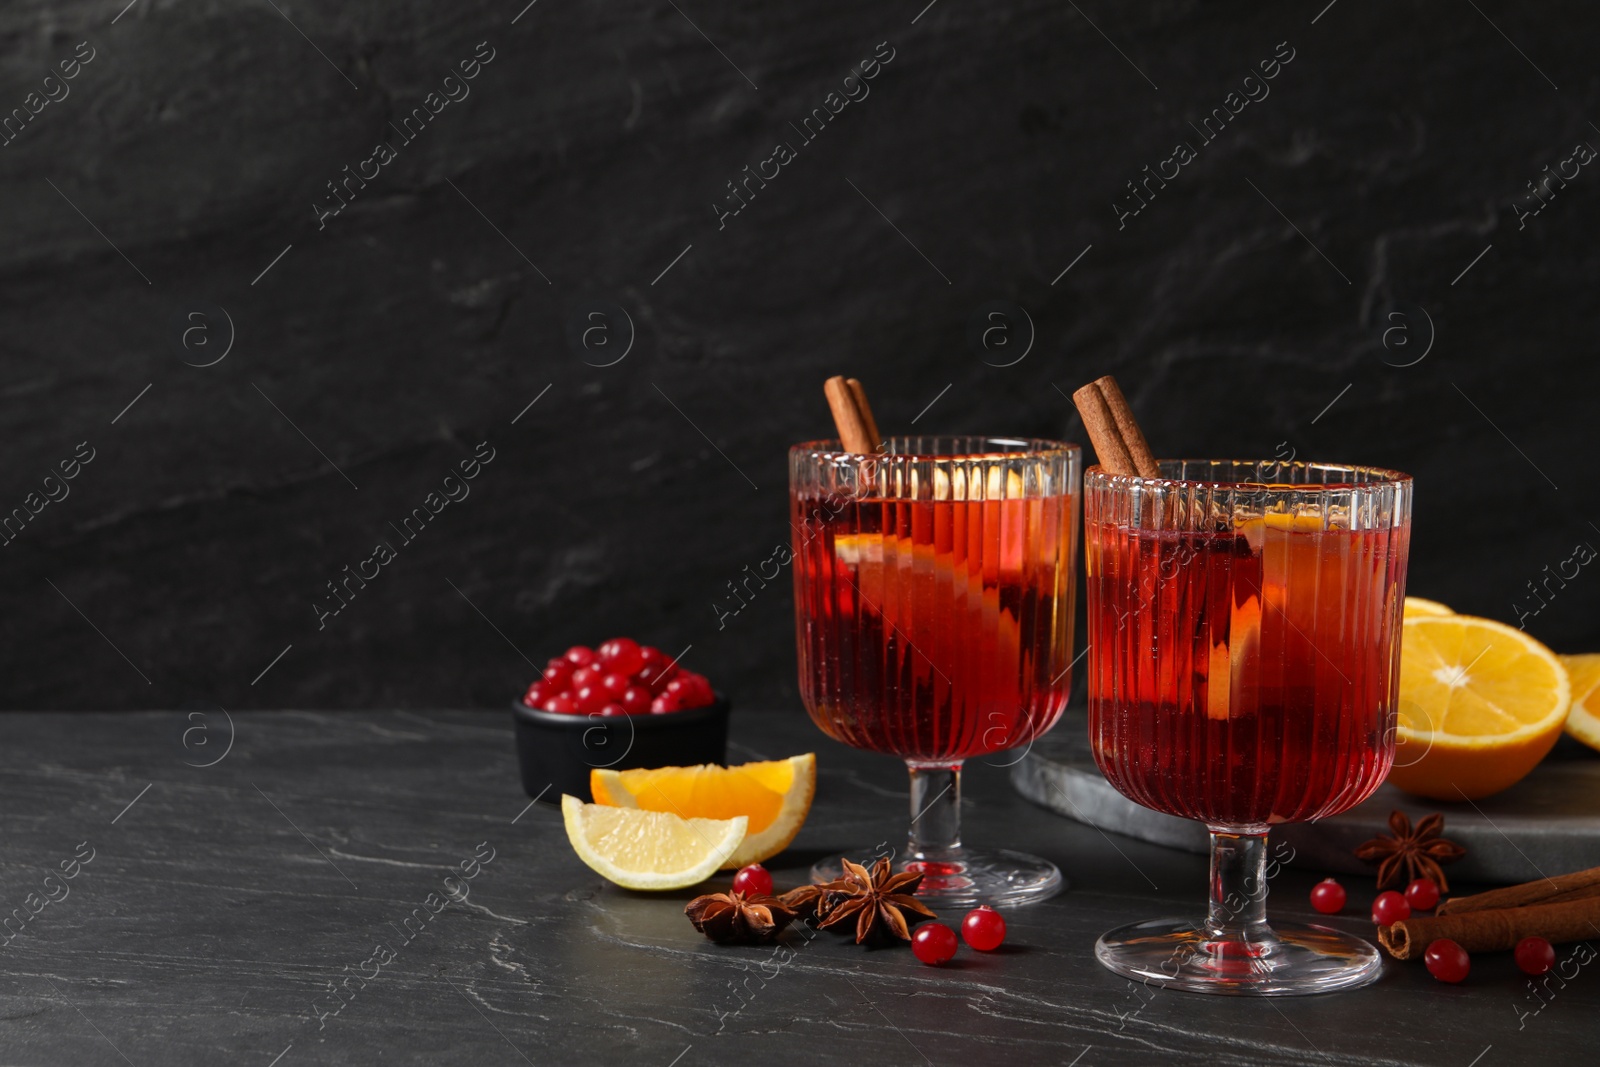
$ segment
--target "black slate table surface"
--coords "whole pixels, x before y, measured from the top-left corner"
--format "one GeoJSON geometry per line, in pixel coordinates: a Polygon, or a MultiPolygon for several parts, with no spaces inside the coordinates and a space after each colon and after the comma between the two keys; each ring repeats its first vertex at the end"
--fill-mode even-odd
{"type": "MultiPolygon", "coordinates": [[[[1381,982],[1364,990],[1310,998],[1251,1000],[1197,996],[1129,983],[1100,968],[1091,955],[1097,934],[1124,921],[1199,910],[1206,876],[1202,858],[1104,834],[1035,808],[1011,791],[1004,768],[977,763],[967,777],[964,813],[967,840],[1022,848],[1053,858],[1073,885],[1048,903],[1008,912],[1008,946],[989,956],[963,950],[954,967],[926,968],[905,949],[866,951],[826,933],[785,950],[715,947],[695,933],[680,913],[691,892],[644,896],[608,885],[574,857],[554,807],[530,803],[518,784],[506,712],[287,712],[215,713],[11,714],[0,717],[0,796],[4,818],[0,911],[12,917],[0,945],[0,1063],[40,1065],[360,1064],[815,1064],[1424,1064],[1457,1067],[1591,1061],[1599,1032],[1600,966],[1535,998],[1506,955],[1481,957],[1464,987],[1444,987],[1418,966],[1390,962],[1381,982]]],[[[816,749],[821,770],[815,810],[792,850],[770,864],[781,887],[798,883],[820,853],[897,838],[907,821],[904,775],[892,761],[832,744],[798,711],[735,714],[731,758],[769,758],[816,749]]],[[[1271,912],[1304,918],[1314,873],[1287,868],[1272,882],[1271,912]]],[[[1354,905],[1336,924],[1359,933],[1370,883],[1346,878],[1354,905]]]]}

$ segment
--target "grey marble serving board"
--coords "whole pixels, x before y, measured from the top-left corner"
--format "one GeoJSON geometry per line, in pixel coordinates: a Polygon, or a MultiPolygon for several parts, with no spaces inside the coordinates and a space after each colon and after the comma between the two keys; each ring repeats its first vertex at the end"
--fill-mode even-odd
{"type": "MultiPolygon", "coordinates": [[[[1287,824],[1274,828],[1271,839],[1292,847],[1292,865],[1332,872],[1370,872],[1375,868],[1354,858],[1353,848],[1379,833],[1387,833],[1388,813],[1399,808],[1414,819],[1437,810],[1446,816],[1445,836],[1467,847],[1467,855],[1447,868],[1448,875],[1466,880],[1511,883],[1600,865],[1600,755],[1566,737],[1529,777],[1505,792],[1473,802],[1446,803],[1408,795],[1386,784],[1362,805],[1317,823],[1287,824]]],[[[1195,853],[1207,850],[1207,835],[1202,825],[1147,809],[1121,796],[1096,768],[1088,744],[1085,710],[1070,709],[1062,721],[1012,767],[1012,782],[1019,793],[1040,806],[1099,829],[1195,853]]]]}

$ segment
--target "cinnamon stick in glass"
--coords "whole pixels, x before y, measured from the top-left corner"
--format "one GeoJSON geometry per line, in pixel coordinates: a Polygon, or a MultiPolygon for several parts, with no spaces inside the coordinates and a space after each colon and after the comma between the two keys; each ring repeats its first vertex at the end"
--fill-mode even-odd
{"type": "Polygon", "coordinates": [[[1159,477],[1159,467],[1133,414],[1114,378],[1105,376],[1074,391],[1072,398],[1082,418],[1102,469],[1112,474],[1154,478],[1159,477]]]}
{"type": "Polygon", "coordinates": [[[1135,418],[1130,407],[1114,377],[1107,375],[1096,380],[1095,385],[1099,388],[1116,423],[1120,435],[1140,477],[1159,478],[1159,467],[1135,418]]]}
{"type": "MultiPolygon", "coordinates": [[[[825,391],[844,451],[865,454],[876,452],[878,443],[868,428],[870,424],[858,404],[856,393],[845,377],[836,375],[825,381],[825,391]]],[[[864,391],[860,394],[864,403],[864,391]]]]}
{"type": "Polygon", "coordinates": [[[881,450],[881,437],[863,386],[859,379],[850,376],[847,382],[866,431],[870,447],[869,451],[876,452],[881,450]]]}

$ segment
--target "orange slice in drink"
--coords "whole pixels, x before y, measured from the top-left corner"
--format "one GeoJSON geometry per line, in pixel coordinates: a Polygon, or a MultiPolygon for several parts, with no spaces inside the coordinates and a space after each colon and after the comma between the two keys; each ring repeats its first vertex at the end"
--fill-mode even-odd
{"type": "MultiPolygon", "coordinates": [[[[1021,545],[985,545],[980,552],[959,559],[953,549],[939,551],[934,545],[891,534],[851,534],[835,538],[835,553],[846,581],[844,591],[863,611],[882,618],[888,637],[911,646],[904,658],[918,674],[938,676],[959,691],[977,692],[979,676],[997,671],[1016,671],[1021,661],[1021,636],[1018,618],[1000,603],[1001,584],[1020,585],[1025,578],[1021,545]]],[[[1025,505],[1028,501],[1006,501],[1002,506],[1025,505]]]]}
{"type": "Polygon", "coordinates": [[[754,762],[732,767],[709,765],[616,771],[598,768],[591,771],[591,791],[598,805],[671,813],[684,818],[725,820],[743,816],[748,822],[743,842],[721,863],[724,868],[737,868],[770,858],[785,849],[798,833],[809,812],[814,795],[816,778],[815,755],[809,753],[782,760],[754,762]]]}
{"type": "Polygon", "coordinates": [[[1406,792],[1441,800],[1475,799],[1504,790],[1528,774],[1557,741],[1568,715],[1571,689],[1567,670],[1553,652],[1524,632],[1494,620],[1458,615],[1410,617],[1403,622],[1397,758],[1388,780],[1406,792]]]}
{"type": "Polygon", "coordinates": [[[1211,648],[1207,717],[1225,720],[1252,684],[1259,684],[1263,671],[1293,663],[1313,670],[1330,661],[1319,646],[1338,645],[1340,635],[1328,632],[1339,620],[1325,606],[1336,595],[1346,595],[1364,611],[1383,604],[1384,580],[1381,568],[1362,562],[1371,558],[1363,549],[1374,532],[1355,531],[1330,523],[1320,511],[1274,511],[1235,520],[1234,530],[1244,538],[1259,565],[1259,596],[1247,577],[1234,579],[1227,641],[1211,648]]]}
{"type": "Polygon", "coordinates": [[[1590,747],[1600,751],[1600,654],[1591,653],[1559,657],[1569,673],[1573,696],[1572,704],[1565,726],[1566,732],[1590,747]]]}

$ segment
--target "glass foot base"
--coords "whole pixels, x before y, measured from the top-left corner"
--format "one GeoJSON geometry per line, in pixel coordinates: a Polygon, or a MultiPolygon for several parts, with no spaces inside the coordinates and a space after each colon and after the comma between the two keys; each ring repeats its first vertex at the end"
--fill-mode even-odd
{"type": "MultiPolygon", "coordinates": [[[[1007,906],[1039,902],[1055,895],[1068,886],[1056,865],[1039,857],[1008,850],[987,850],[961,848],[952,859],[944,862],[892,860],[894,871],[918,870],[924,875],[916,896],[934,907],[1007,906]]],[[[842,859],[846,858],[870,868],[877,854],[871,847],[828,857],[811,868],[811,880],[821,883],[843,877],[842,859]]]]}
{"type": "Polygon", "coordinates": [[[1378,980],[1383,967],[1378,951],[1365,941],[1319,925],[1274,926],[1229,939],[1214,939],[1197,923],[1175,919],[1161,919],[1123,926],[1100,937],[1095,954],[1102,964],[1117,974],[1163,987],[1202,993],[1241,995],[1304,995],[1362,986],[1378,980]]]}

